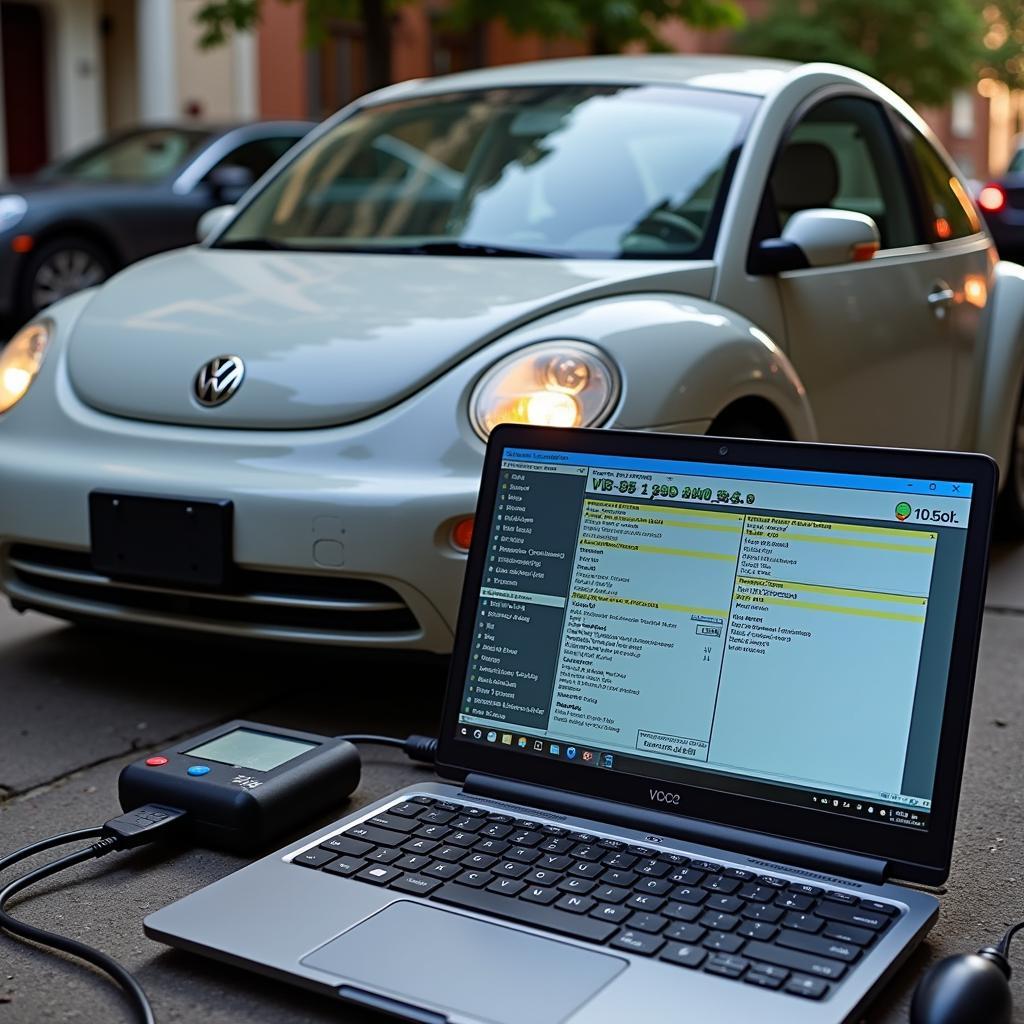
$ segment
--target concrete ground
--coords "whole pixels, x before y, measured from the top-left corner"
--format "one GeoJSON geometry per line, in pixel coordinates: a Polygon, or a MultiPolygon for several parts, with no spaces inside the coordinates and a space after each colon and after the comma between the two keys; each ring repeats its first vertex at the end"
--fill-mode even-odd
{"type": "MultiPolygon", "coordinates": [[[[365,662],[340,653],[266,647],[257,649],[75,629],[38,615],[19,616],[0,608],[0,851],[5,852],[54,833],[103,822],[116,814],[116,776],[136,756],[235,716],[331,734],[344,731],[435,732],[445,667],[435,662],[365,662]]],[[[972,951],[998,938],[1008,924],[1024,915],[1024,548],[995,551],[954,861],[938,926],[864,1017],[871,1024],[905,1021],[913,987],[928,963],[954,952],[972,951]]],[[[145,914],[242,866],[242,858],[200,850],[152,849],[117,855],[85,865],[14,903],[18,916],[98,946],[135,972],[151,997],[159,1022],[308,1024],[383,1020],[288,986],[163,947],[144,938],[140,924],[145,914]]],[[[79,963],[25,946],[0,936],[0,1023],[24,1024],[49,1021],[116,1022],[129,1019],[117,989],[79,963]]],[[[365,747],[363,784],[338,814],[423,777],[427,770],[413,766],[398,752],[365,747]]],[[[1024,1021],[1024,936],[1016,950],[1015,997],[1024,1021]]]]}

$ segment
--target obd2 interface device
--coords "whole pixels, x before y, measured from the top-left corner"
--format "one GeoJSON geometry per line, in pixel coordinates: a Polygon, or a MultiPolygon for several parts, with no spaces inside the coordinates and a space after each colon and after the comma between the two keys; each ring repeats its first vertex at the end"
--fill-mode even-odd
{"type": "Polygon", "coordinates": [[[119,802],[126,813],[152,803],[188,812],[182,827],[199,844],[237,852],[256,851],[290,829],[333,808],[358,787],[361,762],[356,748],[347,738],[333,738],[236,719],[124,767],[119,778],[119,802]]]}

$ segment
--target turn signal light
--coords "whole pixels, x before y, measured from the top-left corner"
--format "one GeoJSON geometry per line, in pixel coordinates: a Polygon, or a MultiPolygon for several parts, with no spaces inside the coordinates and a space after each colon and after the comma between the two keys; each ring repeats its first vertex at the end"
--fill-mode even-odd
{"type": "Polygon", "coordinates": [[[855,244],[852,248],[852,258],[854,262],[866,261],[872,259],[875,254],[879,249],[879,243],[873,241],[855,244]]]}
{"type": "Polygon", "coordinates": [[[978,205],[985,211],[991,213],[998,212],[1004,208],[1006,204],[1006,194],[1004,189],[1000,186],[996,184],[989,184],[980,190],[978,197],[978,205]]]}
{"type": "Polygon", "coordinates": [[[467,551],[470,547],[472,539],[474,524],[474,517],[468,517],[457,522],[452,529],[451,534],[451,541],[454,547],[460,550],[467,551]]]}

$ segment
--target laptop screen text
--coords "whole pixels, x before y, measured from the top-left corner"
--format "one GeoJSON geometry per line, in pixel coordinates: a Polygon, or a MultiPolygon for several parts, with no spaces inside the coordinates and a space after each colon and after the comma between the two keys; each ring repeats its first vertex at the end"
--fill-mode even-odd
{"type": "Polygon", "coordinates": [[[509,448],[502,455],[499,489],[488,540],[458,727],[462,739],[576,763],[580,770],[622,771],[651,778],[653,803],[673,804],[672,783],[750,795],[910,828],[927,829],[970,504],[971,484],[509,448]]]}

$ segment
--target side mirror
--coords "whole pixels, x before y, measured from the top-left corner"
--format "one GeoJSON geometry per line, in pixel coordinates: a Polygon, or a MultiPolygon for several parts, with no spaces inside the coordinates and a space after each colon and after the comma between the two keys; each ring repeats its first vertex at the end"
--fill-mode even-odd
{"type": "Polygon", "coordinates": [[[751,269],[757,273],[778,273],[790,270],[832,266],[871,259],[880,247],[880,235],[876,224],[871,217],[851,211],[821,208],[799,211],[790,217],[781,237],[762,241],[755,251],[751,269]]]}
{"type": "Polygon", "coordinates": [[[233,203],[238,201],[241,197],[255,181],[255,174],[249,169],[238,165],[226,164],[216,168],[206,177],[206,181],[210,187],[218,203],[233,203]]]}
{"type": "Polygon", "coordinates": [[[222,205],[206,211],[198,220],[196,232],[197,241],[202,243],[219,231],[234,214],[236,208],[232,205],[222,205]]]}

